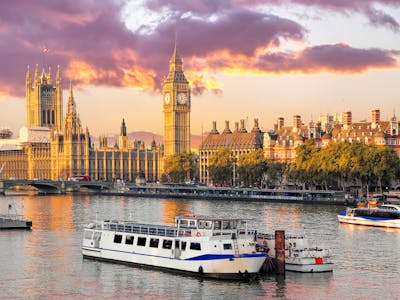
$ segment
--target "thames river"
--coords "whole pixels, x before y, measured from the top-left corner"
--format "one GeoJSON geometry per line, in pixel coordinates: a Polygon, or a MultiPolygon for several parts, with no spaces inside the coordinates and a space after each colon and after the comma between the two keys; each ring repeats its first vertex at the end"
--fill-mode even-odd
{"type": "Polygon", "coordinates": [[[25,216],[33,221],[32,231],[0,231],[0,299],[218,299],[400,299],[400,229],[383,229],[339,224],[336,215],[344,207],[334,206],[319,206],[292,204],[275,204],[259,202],[182,200],[111,197],[92,195],[67,195],[56,196],[0,196],[0,212],[6,212],[9,203],[15,205],[25,216]],[[281,228],[288,234],[304,234],[321,246],[331,249],[335,265],[333,273],[311,274],[287,273],[284,279],[269,275],[251,283],[209,280],[111,263],[83,259],[80,250],[82,230],[84,225],[96,219],[127,219],[143,222],[173,224],[175,214],[184,213],[252,218],[253,225],[261,232],[271,232],[281,228]]]}

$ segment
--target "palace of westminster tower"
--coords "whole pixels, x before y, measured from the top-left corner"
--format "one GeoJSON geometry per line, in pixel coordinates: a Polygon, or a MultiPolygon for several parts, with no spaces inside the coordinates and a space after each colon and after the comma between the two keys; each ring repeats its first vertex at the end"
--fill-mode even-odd
{"type": "Polygon", "coordinates": [[[183,71],[183,64],[177,50],[176,44],[170,62],[169,73],[164,83],[162,92],[163,96],[164,126],[165,155],[166,157],[173,154],[180,154],[184,152],[190,152],[190,121],[191,97],[189,83],[186,78],[183,71]]]}

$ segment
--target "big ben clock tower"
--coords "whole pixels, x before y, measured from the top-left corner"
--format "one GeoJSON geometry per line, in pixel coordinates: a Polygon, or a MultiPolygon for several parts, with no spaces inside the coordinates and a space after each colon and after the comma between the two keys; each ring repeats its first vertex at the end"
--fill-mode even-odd
{"type": "Polygon", "coordinates": [[[185,77],[182,66],[182,61],[178,54],[176,44],[170,62],[169,75],[164,82],[162,93],[163,97],[164,125],[165,153],[165,157],[174,154],[180,154],[184,152],[190,152],[190,117],[191,99],[189,83],[185,77]]]}

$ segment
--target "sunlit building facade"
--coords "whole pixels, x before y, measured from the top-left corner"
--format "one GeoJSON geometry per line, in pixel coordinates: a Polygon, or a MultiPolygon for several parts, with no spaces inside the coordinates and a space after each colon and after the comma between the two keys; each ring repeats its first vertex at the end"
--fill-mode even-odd
{"type": "Polygon", "coordinates": [[[66,113],[63,117],[62,84],[61,68],[57,69],[55,85],[50,68],[48,74],[43,70],[40,76],[37,65],[33,80],[28,66],[26,77],[27,127],[23,127],[18,138],[13,139],[8,135],[3,135],[0,139],[0,179],[40,179],[67,180],[70,176],[81,175],[87,175],[94,180],[112,180],[118,178],[133,181],[139,176],[143,182],[150,181],[157,181],[160,175],[162,163],[163,147],[153,142],[150,148],[146,148],[143,142],[137,141],[129,142],[124,120],[119,139],[119,145],[109,148],[105,140],[98,150],[94,148],[88,128],[83,129],[78,113],[71,83],[66,113]]]}
{"type": "Polygon", "coordinates": [[[235,123],[235,128],[233,133],[229,127],[229,121],[225,121],[225,128],[222,133],[219,133],[216,122],[214,120],[212,130],[201,144],[199,148],[199,173],[201,182],[208,185],[212,183],[209,174],[208,167],[209,169],[210,158],[221,149],[230,149],[234,162],[232,169],[234,181],[237,177],[236,169],[238,158],[241,154],[246,154],[258,149],[262,149],[263,141],[263,132],[259,129],[258,119],[255,119],[253,128],[249,133],[245,127],[245,120],[240,120],[240,127],[238,122],[235,123]]]}
{"type": "Polygon", "coordinates": [[[300,145],[304,144],[305,140],[312,139],[317,147],[325,147],[331,143],[344,142],[360,142],[369,145],[375,145],[379,147],[389,147],[394,149],[400,158],[400,147],[399,122],[394,114],[389,120],[380,120],[380,109],[373,109],[371,113],[371,121],[353,122],[351,110],[343,113],[340,119],[331,117],[330,115],[323,119],[324,123],[312,121],[306,125],[299,121],[299,116],[294,116],[292,126],[284,126],[284,118],[278,118],[278,121],[273,131],[267,132],[264,136],[264,155],[273,161],[288,162],[294,161],[296,157],[296,148],[300,145]]]}

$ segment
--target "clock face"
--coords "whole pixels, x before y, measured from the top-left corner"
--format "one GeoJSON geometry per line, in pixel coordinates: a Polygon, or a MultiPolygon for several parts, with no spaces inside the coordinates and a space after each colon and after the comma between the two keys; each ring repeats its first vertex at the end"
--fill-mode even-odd
{"type": "Polygon", "coordinates": [[[187,96],[186,93],[178,93],[177,98],[178,105],[179,104],[185,104],[187,100],[187,96]]]}
{"type": "Polygon", "coordinates": [[[164,100],[165,104],[169,104],[170,100],[170,94],[168,93],[167,92],[164,96],[164,100]]]}

